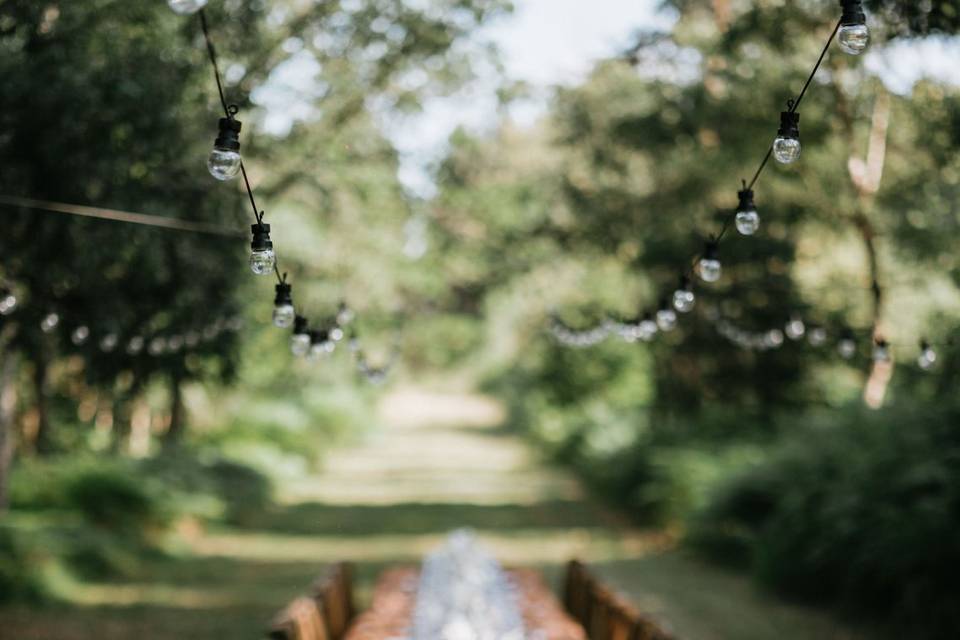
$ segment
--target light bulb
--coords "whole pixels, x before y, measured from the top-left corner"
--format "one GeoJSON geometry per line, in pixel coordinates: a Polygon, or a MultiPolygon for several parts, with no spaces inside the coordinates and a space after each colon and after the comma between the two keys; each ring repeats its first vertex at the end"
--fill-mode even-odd
{"type": "Polygon", "coordinates": [[[15,310],[17,303],[17,298],[10,290],[3,290],[0,294],[0,314],[5,316],[10,314],[15,310]]]}
{"type": "Polygon", "coordinates": [[[139,336],[133,336],[129,341],[126,347],[126,352],[130,355],[137,355],[142,352],[144,345],[145,341],[143,337],[139,336]]]}
{"type": "Polygon", "coordinates": [[[752,190],[748,189],[744,182],[744,189],[738,192],[739,204],[735,219],[735,224],[738,232],[746,236],[754,235],[760,226],[760,218],[754,203],[754,194],[752,190]]]}
{"type": "Polygon", "coordinates": [[[718,258],[717,243],[710,241],[706,246],[703,256],[699,262],[699,274],[702,280],[709,283],[717,282],[721,278],[722,272],[722,267],[718,258]]]}
{"type": "Polygon", "coordinates": [[[861,0],[841,0],[842,11],[841,24],[838,34],[838,42],[843,51],[852,55],[858,55],[865,50],[869,42],[869,31],[866,25],[866,19],[861,0]]]}
{"type": "Polygon", "coordinates": [[[821,347],[827,342],[827,333],[825,329],[821,327],[812,327],[808,333],[808,340],[811,346],[816,347],[821,347]]]}
{"type": "Polygon", "coordinates": [[[352,353],[359,353],[361,347],[360,342],[358,338],[354,336],[355,337],[351,337],[348,343],[349,349],[352,353]]]}
{"type": "Polygon", "coordinates": [[[937,361],[937,354],[930,345],[926,341],[922,341],[920,346],[921,350],[917,362],[918,365],[922,370],[927,371],[931,370],[935,365],[937,361]]]}
{"type": "Polygon", "coordinates": [[[241,168],[241,161],[239,135],[242,123],[231,116],[219,120],[219,132],[207,161],[208,170],[214,178],[223,181],[231,180],[237,176],[241,168]]]}
{"type": "Polygon", "coordinates": [[[166,349],[167,345],[166,340],[162,337],[154,337],[150,342],[148,346],[148,351],[150,355],[157,356],[162,355],[166,349]]]}
{"type": "Polygon", "coordinates": [[[41,322],[40,325],[41,330],[45,333],[49,333],[55,329],[59,323],[59,318],[58,314],[54,313],[50,313],[44,317],[41,322]]]}
{"type": "Polygon", "coordinates": [[[185,346],[191,349],[197,346],[200,340],[200,336],[197,332],[193,331],[189,331],[184,338],[185,346]]]}
{"type": "Polygon", "coordinates": [[[785,325],[785,335],[791,340],[796,341],[802,339],[806,332],[806,328],[804,322],[799,317],[794,317],[785,325]]]}
{"type": "Polygon", "coordinates": [[[888,362],[891,358],[889,343],[882,339],[879,339],[875,342],[872,357],[875,362],[888,362]]]}
{"type": "Polygon", "coordinates": [[[274,303],[275,305],[272,318],[274,325],[279,328],[288,328],[293,326],[296,316],[292,298],[292,286],[287,284],[285,280],[275,286],[276,295],[274,303]]]}
{"type": "Polygon", "coordinates": [[[336,318],[337,324],[342,327],[349,325],[353,320],[355,316],[354,312],[345,303],[341,302],[339,306],[336,318]]]}
{"type": "Polygon", "coordinates": [[[847,53],[853,55],[858,55],[866,49],[869,42],[869,32],[868,27],[863,23],[858,25],[844,25],[839,29],[838,39],[841,49],[847,53]]]}
{"type": "Polygon", "coordinates": [[[89,337],[90,333],[89,328],[85,326],[78,326],[71,334],[71,341],[74,345],[79,346],[83,345],[89,337]]]}
{"type": "Polygon", "coordinates": [[[342,328],[338,326],[334,326],[330,331],[330,339],[334,342],[340,342],[346,336],[342,328]]]}
{"type": "Polygon", "coordinates": [[[106,353],[110,353],[114,351],[118,343],[118,336],[114,333],[109,333],[102,338],[99,343],[99,348],[106,353]]]}
{"type": "Polygon", "coordinates": [[[177,353],[182,349],[184,345],[184,338],[179,335],[174,335],[169,339],[168,344],[168,348],[170,352],[177,353]]]}
{"type": "Polygon", "coordinates": [[[676,310],[681,313],[688,313],[692,311],[696,303],[696,296],[692,290],[689,278],[684,275],[681,279],[679,288],[673,293],[673,305],[676,310]]]}
{"type": "Polygon", "coordinates": [[[676,327],[677,321],[677,313],[669,304],[668,300],[662,300],[656,315],[656,321],[657,325],[661,331],[666,332],[672,331],[676,327]]]}
{"type": "Polygon", "coordinates": [[[652,340],[658,330],[658,324],[648,312],[638,324],[638,336],[641,340],[646,341],[652,340]]]}
{"type": "Polygon", "coordinates": [[[294,328],[290,346],[291,352],[294,356],[301,357],[305,356],[310,351],[311,343],[311,335],[309,330],[308,321],[305,317],[297,315],[294,320],[294,328]]]}
{"type": "Polygon", "coordinates": [[[257,275],[268,275],[273,272],[276,262],[276,258],[273,249],[273,244],[270,238],[270,224],[258,223],[252,226],[253,239],[251,243],[251,255],[249,260],[249,264],[252,272],[257,275]]]}
{"type": "Polygon", "coordinates": [[[176,13],[180,15],[188,15],[196,13],[207,4],[208,0],[167,0],[169,7],[176,13]]]}
{"type": "Polygon", "coordinates": [[[840,356],[844,359],[849,360],[857,353],[857,345],[855,339],[849,333],[840,339],[837,346],[840,356]]]}
{"type": "Polygon", "coordinates": [[[782,346],[784,342],[784,333],[778,329],[774,329],[767,332],[763,339],[764,346],[768,348],[778,348],[782,346]]]}
{"type": "Polygon", "coordinates": [[[799,138],[799,113],[793,111],[792,101],[790,101],[790,110],[781,113],[781,123],[772,149],[775,159],[782,164],[790,164],[798,160],[801,154],[801,144],[799,138]]]}

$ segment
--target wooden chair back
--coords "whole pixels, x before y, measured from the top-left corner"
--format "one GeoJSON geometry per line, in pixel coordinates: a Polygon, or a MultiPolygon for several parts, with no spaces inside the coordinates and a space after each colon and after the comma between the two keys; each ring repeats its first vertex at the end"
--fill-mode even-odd
{"type": "Polygon", "coordinates": [[[568,563],[564,587],[564,603],[569,613],[584,627],[590,640],[675,640],[673,636],[664,630],[654,621],[637,610],[612,590],[597,580],[583,563],[575,560],[568,563]]]}
{"type": "Polygon", "coordinates": [[[314,584],[313,595],[319,609],[323,611],[326,628],[330,640],[339,640],[344,637],[355,616],[355,608],[353,596],[353,567],[347,563],[337,563],[314,584]]]}
{"type": "Polygon", "coordinates": [[[275,618],[268,633],[268,637],[272,640],[329,640],[325,623],[314,599],[307,597],[299,597],[292,602],[275,618]]]}

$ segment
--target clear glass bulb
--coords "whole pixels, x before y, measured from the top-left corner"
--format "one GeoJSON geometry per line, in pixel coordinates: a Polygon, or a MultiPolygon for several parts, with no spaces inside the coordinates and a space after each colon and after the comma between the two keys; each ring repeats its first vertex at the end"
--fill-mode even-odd
{"type": "Polygon", "coordinates": [[[815,327],[810,329],[808,336],[808,340],[811,346],[818,347],[823,346],[827,340],[827,333],[825,329],[821,327],[815,327]]]}
{"type": "Polygon", "coordinates": [[[169,7],[176,13],[180,15],[188,15],[196,13],[207,4],[208,0],[167,0],[169,7]]]}
{"type": "Polygon", "coordinates": [[[760,224],[760,218],[758,212],[751,208],[750,210],[738,211],[736,215],[735,222],[736,227],[739,233],[743,235],[748,236],[755,234],[759,228],[760,224]]]}
{"type": "Polygon", "coordinates": [[[930,347],[926,347],[921,352],[918,358],[917,364],[922,370],[927,371],[931,370],[937,362],[937,353],[930,347]]]}
{"type": "Polygon", "coordinates": [[[104,352],[109,353],[113,351],[116,347],[118,342],[118,338],[116,334],[110,333],[102,338],[99,344],[100,349],[104,352]]]}
{"type": "Polygon", "coordinates": [[[55,313],[51,313],[46,316],[42,320],[40,325],[41,329],[44,333],[49,333],[55,329],[59,323],[59,315],[55,313]]]}
{"type": "Polygon", "coordinates": [[[644,341],[649,341],[653,339],[658,330],[658,325],[654,320],[647,318],[638,323],[638,337],[644,341]]]}
{"type": "Polygon", "coordinates": [[[773,144],[773,154],[776,160],[783,164],[790,164],[798,160],[801,154],[801,144],[799,140],[794,138],[777,137],[773,144]]]}
{"type": "Polygon", "coordinates": [[[838,41],[841,48],[844,52],[853,55],[858,55],[864,51],[867,47],[869,42],[869,32],[868,27],[864,24],[855,24],[853,25],[844,25],[840,27],[838,35],[838,41]]]}
{"type": "Polygon", "coordinates": [[[713,283],[718,281],[721,277],[722,273],[722,267],[720,261],[712,258],[702,258],[699,262],[699,276],[706,282],[713,283]]]}
{"type": "Polygon", "coordinates": [[[294,356],[303,357],[309,353],[311,346],[311,337],[307,334],[294,334],[291,339],[291,351],[294,356]]]}
{"type": "Polygon", "coordinates": [[[169,339],[168,344],[169,350],[174,353],[179,352],[183,348],[184,344],[184,338],[179,335],[174,335],[169,339]]]}
{"type": "Polygon", "coordinates": [[[789,321],[785,327],[786,336],[791,340],[796,341],[802,339],[806,332],[806,326],[801,319],[795,318],[789,321]]]}
{"type": "Polygon", "coordinates": [[[695,295],[692,290],[684,289],[679,289],[674,292],[673,299],[674,308],[681,313],[689,313],[695,307],[696,299],[695,295]]]}
{"type": "Polygon", "coordinates": [[[293,325],[296,313],[292,304],[281,304],[274,308],[272,319],[274,325],[279,328],[288,328],[293,325]]]}
{"type": "Polygon", "coordinates": [[[890,350],[887,344],[879,343],[874,346],[872,357],[875,362],[886,362],[890,360],[890,350]]]}
{"type": "Polygon", "coordinates": [[[144,338],[140,336],[133,336],[128,343],[126,349],[127,353],[131,355],[136,355],[140,353],[143,349],[144,345],[144,338]]]}
{"type": "Polygon", "coordinates": [[[0,315],[8,315],[15,310],[17,303],[17,297],[12,293],[8,293],[0,299],[0,315]]]}
{"type": "Polygon", "coordinates": [[[339,327],[335,327],[330,330],[330,339],[334,342],[340,342],[345,336],[344,331],[339,327]]]}
{"type": "Polygon", "coordinates": [[[763,341],[765,345],[770,348],[778,348],[784,344],[784,333],[778,329],[771,330],[764,336],[763,341]]]}
{"type": "Polygon", "coordinates": [[[71,336],[71,340],[74,345],[79,346],[85,343],[89,337],[90,333],[89,328],[85,326],[79,326],[72,332],[71,336]]]}
{"type": "Polygon", "coordinates": [[[156,356],[163,354],[167,347],[165,339],[161,337],[156,337],[150,341],[148,347],[148,351],[151,355],[156,356]]]}
{"type": "Polygon", "coordinates": [[[841,339],[838,344],[838,351],[842,358],[849,360],[855,355],[857,348],[855,341],[851,339],[841,339]]]}
{"type": "Polygon", "coordinates": [[[252,251],[249,261],[249,265],[253,273],[257,275],[268,275],[272,273],[275,265],[275,252],[271,249],[252,251]]]}
{"type": "Polygon", "coordinates": [[[227,181],[236,177],[240,171],[241,161],[241,155],[237,151],[222,149],[215,146],[209,156],[207,162],[207,166],[209,171],[214,178],[223,181],[227,181]]]}
{"type": "Polygon", "coordinates": [[[667,308],[657,311],[656,321],[660,330],[666,332],[672,331],[676,327],[677,321],[677,313],[672,309],[667,308]]]}

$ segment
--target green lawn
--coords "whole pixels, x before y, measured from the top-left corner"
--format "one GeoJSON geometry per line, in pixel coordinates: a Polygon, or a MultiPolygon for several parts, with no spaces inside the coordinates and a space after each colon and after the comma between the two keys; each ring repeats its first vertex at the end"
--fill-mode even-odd
{"type": "Polygon", "coordinates": [[[196,640],[218,637],[258,638],[274,610],[307,587],[326,563],[344,558],[357,562],[361,601],[378,573],[391,564],[416,561],[454,527],[471,526],[506,564],[539,567],[556,581],[567,558],[582,557],[645,610],[658,617],[687,640],[819,640],[859,638],[827,614],[784,603],[757,592],[746,578],[704,564],[672,549],[668,536],[630,528],[623,517],[595,505],[568,475],[541,465],[519,441],[482,421],[431,415],[429,397],[410,393],[390,401],[403,407],[404,420],[390,420],[363,445],[335,453],[324,473],[283,483],[279,505],[244,529],[218,529],[190,535],[188,549],[181,555],[147,562],[139,572],[123,580],[83,585],[67,590],[68,603],[42,609],[16,608],[0,610],[1,636],[25,640],[119,639],[196,640]]]}

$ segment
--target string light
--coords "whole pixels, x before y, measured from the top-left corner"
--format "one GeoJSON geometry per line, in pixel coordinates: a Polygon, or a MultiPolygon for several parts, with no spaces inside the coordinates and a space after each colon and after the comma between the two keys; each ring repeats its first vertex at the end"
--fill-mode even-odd
{"type": "Polygon", "coordinates": [[[128,342],[126,348],[126,353],[130,355],[137,355],[141,353],[144,347],[145,341],[142,336],[133,336],[128,342]]]}
{"type": "Polygon", "coordinates": [[[716,241],[710,241],[706,243],[703,255],[698,264],[700,278],[706,282],[711,283],[715,283],[721,278],[722,272],[722,267],[718,255],[718,245],[716,241]]]}
{"type": "Polygon", "coordinates": [[[648,342],[652,340],[658,331],[658,325],[651,314],[648,312],[642,318],[638,325],[638,337],[643,341],[648,342]]]}
{"type": "Polygon", "coordinates": [[[252,272],[257,275],[269,275],[273,272],[276,262],[276,257],[273,248],[273,244],[270,238],[270,225],[262,222],[259,222],[251,226],[252,235],[251,252],[249,263],[252,272]]]}
{"type": "Polygon", "coordinates": [[[696,301],[696,297],[692,289],[690,278],[685,275],[681,277],[679,288],[673,293],[673,306],[678,312],[686,314],[690,312],[694,309],[696,301]]]}
{"type": "Polygon", "coordinates": [[[207,160],[207,167],[213,177],[221,181],[226,181],[236,178],[240,171],[242,159],[240,153],[240,147],[239,134],[243,124],[233,116],[239,111],[236,105],[229,106],[227,117],[219,118],[218,129],[218,134],[211,152],[207,160]]]}
{"type": "Polygon", "coordinates": [[[176,13],[180,15],[186,15],[195,14],[207,4],[208,0],[167,0],[168,6],[176,13]]]}
{"type": "Polygon", "coordinates": [[[290,345],[292,354],[297,357],[301,357],[305,356],[309,353],[311,346],[311,335],[308,321],[305,317],[297,315],[294,321],[294,328],[290,345]]]}
{"type": "Polygon", "coordinates": [[[677,313],[671,305],[668,299],[665,298],[661,300],[656,316],[656,323],[660,331],[667,332],[673,331],[676,327],[678,319],[677,313]]]}
{"type": "Polygon", "coordinates": [[[811,346],[816,347],[820,347],[827,343],[828,337],[827,331],[823,327],[815,326],[816,327],[811,327],[808,333],[808,341],[811,346]]]}
{"type": "Polygon", "coordinates": [[[932,370],[937,361],[937,353],[925,339],[920,342],[920,353],[917,360],[917,364],[922,370],[927,371],[932,370]]]}
{"type": "Polygon", "coordinates": [[[759,228],[760,224],[760,218],[754,202],[754,191],[748,188],[744,179],[742,190],[738,192],[739,203],[735,218],[735,224],[738,231],[741,235],[750,236],[755,234],[759,228]]]}
{"type": "Polygon", "coordinates": [[[60,319],[58,313],[48,313],[41,321],[40,326],[42,333],[50,333],[57,327],[60,319]]]}
{"type": "Polygon", "coordinates": [[[273,323],[276,327],[284,329],[293,326],[296,316],[292,298],[292,286],[286,282],[286,274],[284,274],[283,281],[277,284],[275,288],[276,293],[274,303],[274,308],[272,318],[273,323]]]}
{"type": "Polygon", "coordinates": [[[785,327],[785,333],[786,337],[793,341],[797,341],[802,339],[806,332],[806,327],[802,319],[797,316],[793,316],[788,322],[785,327]]]}
{"type": "Polygon", "coordinates": [[[794,110],[794,103],[791,99],[788,104],[790,109],[781,113],[780,127],[772,147],[774,158],[782,164],[791,164],[800,158],[802,148],[799,138],[799,122],[800,114],[794,110]]]}
{"type": "Polygon", "coordinates": [[[869,31],[866,23],[866,19],[861,0],[841,0],[842,13],[841,24],[838,35],[838,42],[843,51],[852,55],[859,55],[867,48],[869,41],[869,31]]]}
{"type": "Polygon", "coordinates": [[[106,353],[110,353],[114,351],[118,343],[118,336],[114,333],[108,333],[101,338],[99,345],[100,350],[106,353]]]}
{"type": "Polygon", "coordinates": [[[81,346],[87,341],[90,335],[89,327],[82,325],[75,328],[71,334],[71,342],[76,346],[81,346]]]}
{"type": "Polygon", "coordinates": [[[889,362],[891,359],[891,352],[889,343],[885,340],[881,338],[875,340],[872,357],[875,362],[889,362]]]}
{"type": "Polygon", "coordinates": [[[2,289],[0,292],[0,315],[6,316],[12,313],[16,308],[18,301],[16,296],[10,289],[2,289]]]}

